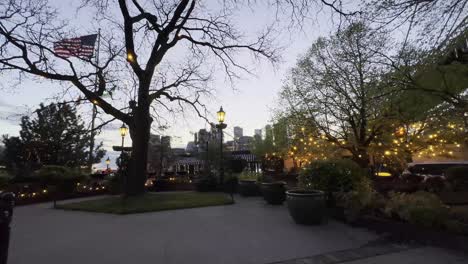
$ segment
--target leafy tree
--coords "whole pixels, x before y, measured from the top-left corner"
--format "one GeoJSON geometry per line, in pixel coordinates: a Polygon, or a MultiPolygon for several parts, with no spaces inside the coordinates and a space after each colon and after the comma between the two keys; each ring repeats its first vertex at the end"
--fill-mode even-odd
{"type": "Polygon", "coordinates": [[[447,47],[450,41],[458,36],[460,33],[465,31],[468,24],[468,0],[429,0],[425,1],[417,0],[364,0],[362,1],[364,7],[363,11],[371,21],[375,23],[380,27],[385,27],[393,29],[406,29],[408,37],[412,34],[421,45],[438,50],[443,47],[447,47]]]}
{"type": "Polygon", "coordinates": [[[327,38],[319,38],[299,61],[291,73],[280,94],[281,104],[286,106],[282,112],[303,116],[309,122],[309,126],[317,129],[317,136],[325,139],[350,152],[354,160],[363,167],[368,166],[369,160],[368,147],[384,129],[388,121],[388,114],[391,110],[388,99],[385,95],[385,88],[380,82],[382,74],[386,72],[388,68],[380,62],[385,58],[380,54],[389,48],[389,38],[385,33],[373,31],[363,23],[357,22],[327,38]]]}
{"type": "Polygon", "coordinates": [[[252,143],[252,151],[257,157],[262,158],[263,158],[269,155],[273,155],[274,152],[276,157],[277,154],[278,153],[276,153],[278,149],[276,146],[275,135],[274,130],[274,126],[270,125],[266,125],[268,126],[265,126],[265,138],[263,139],[259,137],[254,137],[254,139],[252,143]]]}
{"type": "Polygon", "coordinates": [[[2,145],[0,145],[0,164],[3,165],[4,165],[5,161],[4,162],[5,151],[5,147],[2,145]]]}
{"type": "MultiPolygon", "coordinates": [[[[20,166],[27,162],[32,164],[45,165],[53,165],[73,167],[78,167],[87,164],[89,153],[89,144],[91,133],[85,127],[81,118],[76,112],[75,108],[67,104],[51,104],[46,106],[42,104],[35,112],[35,116],[24,116],[21,120],[21,124],[20,137],[4,137],[4,143],[6,147],[6,152],[8,164],[20,166]]],[[[99,162],[105,153],[100,144],[96,149],[94,154],[94,162],[99,162]]]]}
{"type": "Polygon", "coordinates": [[[425,98],[426,102],[415,104],[407,104],[407,108],[420,108],[422,104],[434,109],[423,108],[428,111],[435,110],[437,105],[437,110],[431,112],[438,112],[438,117],[442,114],[446,114],[446,118],[450,120],[451,124],[461,125],[464,129],[465,133],[464,138],[465,144],[468,148],[468,91],[466,84],[468,81],[468,64],[458,61],[447,61],[448,57],[451,54],[446,50],[439,55],[435,55],[414,47],[408,47],[393,58],[388,57],[389,63],[392,67],[392,71],[390,75],[392,86],[392,90],[396,93],[414,94],[421,98],[425,98]]]}
{"type": "Polygon", "coordinates": [[[4,135],[2,140],[4,145],[5,145],[5,149],[3,155],[3,160],[5,164],[7,169],[11,171],[18,167],[20,167],[30,158],[26,154],[23,143],[19,137],[9,137],[8,135],[4,135]]]}

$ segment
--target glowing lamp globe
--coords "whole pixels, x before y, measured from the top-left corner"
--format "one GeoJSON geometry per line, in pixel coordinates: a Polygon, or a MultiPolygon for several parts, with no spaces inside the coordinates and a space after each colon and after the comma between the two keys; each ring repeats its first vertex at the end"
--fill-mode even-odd
{"type": "Polygon", "coordinates": [[[219,108],[221,109],[217,112],[217,116],[219,123],[223,123],[225,119],[225,112],[224,112],[222,107],[219,108]]]}
{"type": "Polygon", "coordinates": [[[120,130],[120,135],[123,137],[125,137],[127,133],[128,129],[125,125],[124,123],[123,123],[119,130],[120,130]]]}

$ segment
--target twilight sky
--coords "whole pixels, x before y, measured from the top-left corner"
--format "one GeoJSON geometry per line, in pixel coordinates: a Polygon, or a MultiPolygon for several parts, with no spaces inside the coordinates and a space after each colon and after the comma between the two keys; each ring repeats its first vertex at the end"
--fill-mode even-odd
{"type": "MultiPolygon", "coordinates": [[[[244,135],[253,135],[254,129],[261,128],[267,124],[271,118],[271,110],[274,106],[276,96],[289,69],[293,67],[299,55],[305,52],[306,50],[318,36],[327,35],[333,30],[331,17],[328,9],[323,9],[313,18],[305,22],[304,29],[291,32],[284,30],[277,35],[278,44],[284,48],[282,54],[282,61],[275,67],[265,61],[252,66],[249,58],[240,57],[240,61],[255,68],[255,76],[244,74],[242,79],[236,82],[234,88],[222,78],[218,78],[213,85],[216,87],[215,96],[207,101],[211,115],[209,119],[215,121],[215,113],[221,104],[226,112],[227,132],[232,135],[232,127],[237,126],[244,128],[244,135]]],[[[34,80],[25,80],[13,90],[9,85],[14,79],[11,74],[7,76],[0,74],[0,134],[19,135],[19,119],[22,114],[26,114],[35,109],[40,102],[52,102],[51,98],[62,90],[56,83],[46,82],[38,83],[34,80]]],[[[184,147],[193,137],[191,133],[207,127],[205,120],[195,117],[192,113],[185,116],[181,116],[171,122],[171,127],[163,134],[173,136],[172,145],[176,147],[184,147]]],[[[253,34],[272,20],[272,10],[259,6],[239,10],[235,18],[240,30],[244,31],[247,35],[253,34]]],[[[70,19],[74,26],[83,29],[84,34],[92,34],[94,27],[91,16],[87,17],[82,13],[77,13],[69,6],[77,6],[72,1],[52,0],[53,5],[59,7],[61,13],[70,19]]],[[[119,155],[111,149],[112,145],[120,145],[120,137],[118,133],[119,122],[114,122],[101,132],[97,140],[102,141],[112,161],[119,155]]],[[[88,121],[89,111],[82,111],[82,117],[88,121]]],[[[218,0],[208,0],[207,5],[217,5],[218,0]]],[[[97,167],[104,167],[104,159],[97,167]]],[[[130,144],[130,140],[127,136],[125,145],[130,144]]]]}

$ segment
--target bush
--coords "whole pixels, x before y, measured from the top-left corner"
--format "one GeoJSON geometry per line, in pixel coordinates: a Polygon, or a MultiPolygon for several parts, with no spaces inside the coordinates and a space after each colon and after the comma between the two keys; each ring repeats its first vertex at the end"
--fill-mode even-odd
{"type": "Polygon", "coordinates": [[[453,191],[468,191],[468,166],[461,166],[459,167],[454,167],[450,168],[446,171],[445,176],[450,186],[453,191]]]}
{"type": "Polygon", "coordinates": [[[451,218],[465,224],[468,224],[468,207],[466,206],[455,206],[450,209],[450,218],[451,218]]]}
{"type": "Polygon", "coordinates": [[[6,188],[8,185],[12,177],[11,176],[7,171],[1,170],[0,171],[0,188],[6,188]]]}
{"type": "Polygon", "coordinates": [[[110,176],[107,182],[107,188],[109,189],[110,193],[115,195],[117,194],[121,194],[122,192],[122,185],[121,178],[120,174],[116,173],[111,178],[110,176]]]}
{"type": "Polygon", "coordinates": [[[264,181],[263,180],[263,177],[262,173],[258,172],[254,172],[246,170],[244,170],[239,176],[239,180],[254,180],[260,182],[264,181]]]}
{"type": "Polygon", "coordinates": [[[352,161],[341,159],[343,160],[319,161],[312,162],[308,167],[301,171],[298,177],[298,183],[300,188],[308,190],[317,189],[325,192],[328,200],[330,202],[334,200],[333,193],[339,192],[344,193],[349,192],[355,189],[356,185],[366,177],[365,172],[359,165],[352,161]]]}
{"type": "Polygon", "coordinates": [[[211,173],[201,177],[201,178],[196,181],[196,187],[197,191],[202,192],[216,191],[216,189],[218,181],[216,177],[212,174],[211,173]]]}
{"type": "Polygon", "coordinates": [[[245,160],[237,159],[235,160],[230,160],[228,166],[231,171],[235,173],[241,173],[247,165],[247,162],[245,160]]]}
{"type": "Polygon", "coordinates": [[[36,171],[35,174],[44,184],[49,185],[53,185],[57,187],[57,191],[68,193],[73,192],[75,188],[77,182],[84,180],[86,178],[78,169],[74,169],[62,166],[47,165],[36,171]]]}
{"type": "Polygon", "coordinates": [[[357,219],[362,213],[372,211],[382,207],[385,203],[383,197],[374,190],[371,180],[365,177],[364,177],[354,186],[354,190],[344,193],[338,195],[339,203],[345,210],[345,214],[347,218],[351,221],[357,219]]]}
{"type": "Polygon", "coordinates": [[[384,213],[388,216],[397,217],[410,223],[427,227],[443,227],[448,218],[448,209],[435,194],[419,191],[413,194],[397,193],[391,192],[389,195],[389,199],[384,209],[384,213]]]}
{"type": "Polygon", "coordinates": [[[239,180],[237,175],[232,175],[232,174],[224,178],[223,188],[225,192],[231,193],[235,193],[237,190],[238,182],[239,180]]]}

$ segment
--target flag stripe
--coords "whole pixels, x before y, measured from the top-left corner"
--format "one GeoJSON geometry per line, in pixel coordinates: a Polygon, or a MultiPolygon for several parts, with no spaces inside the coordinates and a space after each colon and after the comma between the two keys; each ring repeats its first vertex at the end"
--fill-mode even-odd
{"type": "Polygon", "coordinates": [[[58,55],[67,58],[71,56],[78,57],[83,57],[92,58],[94,51],[94,47],[97,37],[97,33],[92,35],[82,36],[78,38],[64,39],[54,43],[54,52],[58,55]]]}

